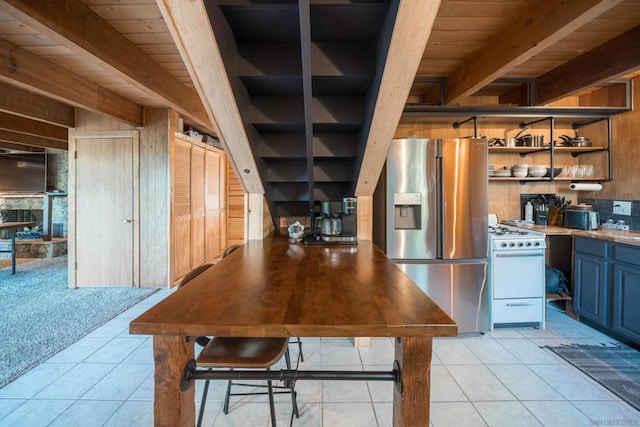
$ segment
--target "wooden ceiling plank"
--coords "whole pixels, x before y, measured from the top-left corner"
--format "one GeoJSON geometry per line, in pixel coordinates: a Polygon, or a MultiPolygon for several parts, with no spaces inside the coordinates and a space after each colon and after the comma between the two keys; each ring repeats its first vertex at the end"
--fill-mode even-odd
{"type": "Polygon", "coordinates": [[[366,146],[355,189],[355,196],[373,196],[381,172],[385,163],[388,150],[396,130],[428,40],[440,5],[440,0],[420,0],[409,2],[400,2],[395,22],[379,90],[367,139],[366,146]]]}
{"type": "Polygon", "coordinates": [[[8,142],[0,142],[0,150],[18,151],[31,152],[44,152],[45,150],[44,148],[25,145],[12,143],[8,142]]]}
{"type": "Polygon", "coordinates": [[[64,142],[68,142],[68,128],[59,126],[27,118],[6,113],[0,112],[0,129],[6,130],[19,133],[43,137],[44,138],[64,142]]]}
{"type": "Polygon", "coordinates": [[[61,142],[63,141],[49,139],[42,137],[0,129],[0,141],[21,145],[44,148],[48,148],[68,151],[68,141],[61,142]]]}
{"type": "MultiPolygon", "coordinates": [[[[124,35],[119,32],[89,7],[77,0],[60,0],[53,2],[46,0],[4,0],[5,9],[17,18],[61,44],[66,46],[78,53],[91,55],[95,60],[117,73],[153,98],[160,99],[164,103],[209,131],[213,131],[210,121],[196,92],[182,83],[167,70],[152,59],[124,35]]],[[[151,18],[148,7],[142,7],[146,14],[145,18],[151,18]]]]}
{"type": "Polygon", "coordinates": [[[535,3],[527,13],[510,22],[508,26],[494,36],[475,54],[466,60],[451,74],[446,79],[445,103],[450,104],[457,103],[503,75],[511,69],[544,50],[561,39],[621,2],[621,0],[567,0],[562,2],[542,1],[535,3]]]}
{"type": "Polygon", "coordinates": [[[554,101],[605,81],[610,80],[640,69],[640,25],[615,38],[563,64],[540,76],[536,79],[537,101],[542,104],[554,101]]]}
{"type": "Polygon", "coordinates": [[[246,192],[264,194],[264,190],[250,144],[224,64],[218,43],[211,27],[203,2],[187,2],[180,0],[156,0],[199,95],[211,121],[214,125],[231,163],[246,192]]]}
{"type": "Polygon", "coordinates": [[[61,102],[16,87],[5,83],[0,82],[0,111],[42,121],[59,126],[70,128],[75,127],[75,109],[61,102]]]}
{"type": "Polygon", "coordinates": [[[143,126],[142,107],[126,99],[60,67],[31,53],[26,50],[0,39],[0,80],[47,97],[98,113],[104,114],[135,126],[143,126]]]}

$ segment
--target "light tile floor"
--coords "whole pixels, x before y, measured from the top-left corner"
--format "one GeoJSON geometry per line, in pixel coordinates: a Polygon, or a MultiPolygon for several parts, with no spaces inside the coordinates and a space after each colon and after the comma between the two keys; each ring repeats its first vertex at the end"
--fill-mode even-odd
{"type": "MultiPolygon", "coordinates": [[[[431,426],[573,426],[640,425],[640,413],[548,350],[544,346],[571,343],[610,343],[616,341],[554,310],[547,310],[547,329],[523,328],[496,329],[491,334],[435,339],[432,370],[431,426]]],[[[153,422],[153,362],[151,337],[128,334],[128,322],[170,293],[163,290],[154,294],[0,390],[0,426],[151,426],[153,422]]],[[[317,427],[392,426],[392,384],[384,382],[333,382],[299,381],[297,387],[301,416],[294,421],[294,426],[317,427]]],[[[390,370],[393,359],[393,345],[391,339],[372,339],[372,347],[354,348],[352,340],[303,338],[304,369],[390,370]]],[[[264,396],[238,397],[232,400],[229,415],[224,415],[221,411],[225,382],[213,382],[207,401],[204,426],[270,426],[268,406],[264,396]]],[[[288,395],[278,395],[276,406],[279,425],[288,425],[291,409],[288,395]]],[[[197,401],[201,395],[202,383],[196,387],[197,401]]]]}

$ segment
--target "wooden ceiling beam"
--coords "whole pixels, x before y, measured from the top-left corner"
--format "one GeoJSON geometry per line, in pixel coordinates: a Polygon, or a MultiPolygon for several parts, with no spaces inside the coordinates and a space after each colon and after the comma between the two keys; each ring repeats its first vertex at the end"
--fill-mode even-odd
{"type": "Polygon", "coordinates": [[[204,4],[200,1],[166,0],[156,0],[197,91],[224,147],[230,161],[246,193],[264,194],[264,190],[244,125],[232,87],[224,65],[218,42],[213,32],[204,4]]]}
{"type": "Polygon", "coordinates": [[[64,127],[71,128],[75,127],[75,108],[66,104],[2,82],[0,82],[0,111],[29,118],[64,127]]]}
{"type": "Polygon", "coordinates": [[[68,129],[64,127],[58,126],[27,118],[6,113],[0,113],[0,129],[33,136],[39,136],[48,139],[66,143],[68,140],[68,129]]]}
{"type": "Polygon", "coordinates": [[[60,141],[32,135],[4,130],[0,129],[0,141],[21,145],[44,148],[48,148],[68,151],[68,142],[64,142],[60,141]]]}
{"type": "Polygon", "coordinates": [[[22,48],[0,39],[0,80],[10,84],[68,104],[94,112],[106,115],[135,126],[143,126],[143,107],[103,88],[49,61],[43,59],[22,48]]]}
{"type": "Polygon", "coordinates": [[[366,146],[360,168],[355,191],[355,196],[373,196],[379,177],[384,165],[389,147],[394,136],[419,66],[439,8],[440,0],[418,0],[409,2],[403,1],[399,4],[387,56],[366,142],[366,146]]]}
{"type": "Polygon", "coordinates": [[[445,101],[447,105],[457,103],[476,92],[523,62],[544,50],[621,2],[621,0],[578,0],[552,1],[542,0],[537,2],[524,14],[500,31],[472,56],[466,60],[452,73],[446,79],[445,101]]]}
{"type": "Polygon", "coordinates": [[[44,148],[24,145],[7,142],[0,142],[0,150],[16,151],[31,152],[44,152],[45,150],[44,148]]]}
{"type": "Polygon", "coordinates": [[[169,106],[208,131],[213,131],[210,120],[195,90],[179,81],[176,77],[146,54],[131,41],[79,0],[58,0],[54,2],[47,0],[3,0],[5,10],[13,16],[73,51],[88,57],[101,66],[105,66],[162,104],[169,106]]]}
{"type": "Polygon", "coordinates": [[[630,30],[536,78],[537,100],[539,104],[545,104],[565,97],[592,86],[611,80],[640,69],[640,25],[630,30]]]}

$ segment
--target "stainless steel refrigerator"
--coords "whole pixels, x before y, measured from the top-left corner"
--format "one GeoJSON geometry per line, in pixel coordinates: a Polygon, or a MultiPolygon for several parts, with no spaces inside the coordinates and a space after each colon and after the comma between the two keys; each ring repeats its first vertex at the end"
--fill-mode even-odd
{"type": "Polygon", "coordinates": [[[488,143],[483,139],[428,139],[409,137],[394,140],[388,153],[386,167],[386,253],[413,281],[456,321],[460,333],[489,331],[489,302],[487,285],[488,191],[487,165],[488,143]]]}

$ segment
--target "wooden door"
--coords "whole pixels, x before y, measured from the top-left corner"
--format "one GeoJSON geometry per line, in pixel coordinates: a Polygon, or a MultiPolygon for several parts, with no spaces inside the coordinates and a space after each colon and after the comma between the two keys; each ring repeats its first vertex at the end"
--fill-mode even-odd
{"type": "Polygon", "coordinates": [[[172,213],[172,222],[173,234],[172,243],[174,274],[174,280],[180,278],[191,270],[191,144],[182,140],[175,138],[174,143],[173,176],[173,189],[172,198],[173,202],[172,213]]]}
{"type": "Polygon", "coordinates": [[[205,149],[197,146],[191,146],[191,166],[190,164],[191,175],[191,269],[195,268],[201,265],[205,262],[205,149]]]}
{"type": "Polygon", "coordinates": [[[138,144],[137,132],[119,132],[114,135],[109,133],[87,135],[77,134],[75,138],[75,210],[74,214],[75,232],[75,287],[125,287],[138,286],[137,240],[138,224],[137,160],[138,144]]]}
{"type": "Polygon", "coordinates": [[[205,228],[205,256],[207,261],[210,262],[221,255],[222,248],[220,228],[220,214],[221,208],[220,189],[222,185],[220,181],[221,176],[220,171],[220,164],[223,158],[216,152],[207,149],[206,156],[206,194],[205,205],[206,209],[205,228]]]}

